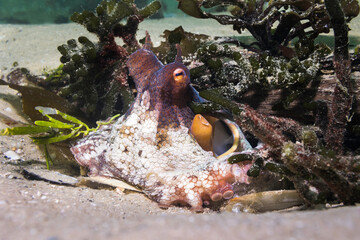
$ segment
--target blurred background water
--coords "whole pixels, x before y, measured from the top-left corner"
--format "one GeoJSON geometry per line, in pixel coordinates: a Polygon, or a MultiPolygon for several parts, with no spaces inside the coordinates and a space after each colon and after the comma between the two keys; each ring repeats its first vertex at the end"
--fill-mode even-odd
{"type": "MultiPolygon", "coordinates": [[[[102,0],[0,0],[0,24],[20,24],[22,25],[27,24],[31,25],[38,24],[63,24],[70,23],[70,16],[75,12],[81,12],[84,10],[88,10],[93,11],[102,0]]],[[[162,7],[157,14],[150,17],[152,18],[163,19],[166,24],[166,20],[170,18],[185,17],[193,19],[189,21],[184,21],[183,25],[191,23],[196,24],[196,19],[188,16],[177,8],[179,2],[175,0],[160,0],[162,7]]],[[[351,31],[349,32],[350,46],[350,50],[360,44],[360,18],[359,16],[351,21],[350,26],[351,31]]],[[[328,34],[326,35],[321,35],[316,41],[324,42],[330,46],[333,45],[333,34],[328,34]]],[[[242,34],[240,35],[234,31],[234,35],[246,42],[252,42],[252,37],[248,34],[242,34]]],[[[154,0],[135,0],[135,3],[140,9],[154,0]]],[[[219,28],[223,28],[223,26],[213,21],[207,21],[207,24],[212,25],[216,24],[219,28]]],[[[221,11],[226,9],[216,9],[221,11]]],[[[203,28],[205,26],[199,26],[199,28],[203,28]]]]}
{"type": "MultiPolygon", "coordinates": [[[[80,12],[84,10],[94,10],[97,5],[102,1],[100,0],[0,0],[0,23],[21,24],[33,24],[54,23],[61,24],[70,22],[69,17],[75,12],[80,12]]],[[[161,10],[152,18],[174,17],[179,14],[184,15],[177,7],[178,2],[175,0],[160,0],[162,6],[161,10]]],[[[153,1],[151,0],[135,0],[136,5],[140,8],[153,1]]]]}

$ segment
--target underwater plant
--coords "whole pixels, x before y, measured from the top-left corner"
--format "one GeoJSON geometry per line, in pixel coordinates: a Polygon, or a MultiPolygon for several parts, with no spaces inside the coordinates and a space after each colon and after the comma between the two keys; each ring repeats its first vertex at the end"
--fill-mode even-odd
{"type": "Polygon", "coordinates": [[[163,62],[168,63],[173,61],[177,53],[176,44],[179,44],[182,50],[182,54],[184,57],[183,61],[186,65],[190,65],[193,61],[199,48],[207,45],[211,40],[210,36],[203,34],[196,34],[189,32],[185,31],[182,26],[180,26],[172,30],[165,30],[162,36],[164,39],[158,47],[153,47],[153,51],[157,54],[158,58],[162,60],[163,62]]]}
{"type": "MultiPolygon", "coordinates": [[[[199,44],[198,49],[190,58],[198,62],[190,69],[194,86],[200,91],[211,88],[217,88],[224,96],[237,101],[248,101],[253,94],[248,94],[251,90],[265,93],[258,97],[266,98],[272,90],[281,89],[281,96],[274,96],[278,100],[270,106],[272,112],[286,116],[290,116],[307,123],[314,123],[316,117],[307,117],[319,113],[322,103],[313,101],[320,83],[319,76],[325,57],[332,52],[325,44],[315,44],[314,40],[322,33],[326,33],[334,27],[324,1],[303,0],[292,1],[213,1],[179,0],[179,8],[189,15],[198,18],[209,18],[217,20],[220,24],[233,26],[234,30],[241,34],[245,29],[251,33],[255,41],[251,44],[244,44],[241,39],[217,37],[215,41],[199,44]],[[227,11],[229,15],[211,11],[218,7],[227,11]],[[299,110],[307,112],[303,115],[297,114],[299,110]]],[[[344,20],[346,24],[359,14],[359,5],[357,1],[349,1],[345,0],[339,2],[344,15],[344,20]]]]}
{"type": "Polygon", "coordinates": [[[309,83],[317,78],[321,67],[320,60],[330,53],[330,49],[326,45],[320,44],[316,45],[313,52],[303,59],[295,56],[289,60],[282,56],[270,56],[265,53],[250,53],[236,47],[215,43],[199,48],[195,56],[203,64],[191,69],[193,83],[199,91],[211,88],[217,88],[222,94],[230,99],[239,100],[245,92],[254,87],[267,91],[271,89],[285,89],[290,93],[282,97],[282,102],[283,108],[287,108],[290,104],[303,93],[309,83]]]}
{"type": "MultiPolygon", "coordinates": [[[[241,34],[245,30],[249,31],[256,41],[249,46],[239,43],[244,47],[250,48],[254,51],[254,45],[264,51],[268,51],[272,55],[283,55],[289,57],[294,56],[294,51],[288,44],[293,40],[298,38],[298,42],[305,46],[310,42],[310,48],[314,39],[321,33],[328,33],[331,27],[330,19],[323,1],[321,0],[301,0],[293,1],[271,0],[242,0],[238,1],[206,0],[201,1],[193,0],[179,0],[179,9],[193,17],[206,19],[207,18],[214,19],[223,25],[232,25],[234,30],[241,34]],[[204,11],[203,8],[207,9],[211,9],[220,6],[226,6],[228,14],[214,14],[208,11],[204,11]]],[[[345,16],[345,20],[348,22],[353,18],[357,16],[359,12],[359,6],[357,1],[342,0],[341,3],[345,16]]]]}
{"type": "MultiPolygon", "coordinates": [[[[333,62],[337,80],[338,80],[334,90],[334,95],[331,103],[329,107],[329,113],[328,115],[329,121],[325,136],[325,139],[327,146],[332,148],[336,153],[343,153],[343,145],[345,133],[348,124],[351,120],[351,111],[353,104],[355,94],[354,93],[354,85],[351,76],[351,61],[348,48],[349,43],[348,36],[348,27],[345,20],[346,18],[345,12],[341,11],[340,1],[336,0],[325,0],[325,4],[330,17],[334,32],[335,43],[334,50],[334,57],[333,62]]],[[[359,8],[358,3],[357,6],[359,8]]],[[[359,13],[358,9],[357,13],[359,13]]]]}
{"type": "MultiPolygon", "coordinates": [[[[346,205],[351,205],[360,202],[360,188],[359,181],[360,177],[359,164],[360,160],[359,156],[345,155],[338,155],[332,150],[326,147],[319,138],[319,129],[312,127],[303,127],[295,121],[291,119],[277,117],[259,113],[248,105],[230,101],[214,90],[207,90],[200,92],[200,96],[211,102],[193,104],[192,109],[197,114],[213,114],[220,109],[225,109],[232,114],[236,123],[245,131],[249,132],[261,141],[263,145],[257,148],[257,152],[249,154],[254,162],[252,166],[247,173],[250,176],[255,178],[267,172],[282,176],[289,180],[293,186],[300,194],[307,204],[311,205],[329,203],[342,203],[346,205]]],[[[249,156],[241,156],[228,160],[232,163],[236,163],[249,160],[249,156]]]]}
{"type": "Polygon", "coordinates": [[[163,36],[166,40],[161,42],[160,46],[153,48],[159,58],[166,63],[172,61],[176,53],[175,45],[179,44],[182,49],[184,57],[184,63],[189,66],[193,85],[199,91],[207,89],[218,89],[220,93],[231,99],[238,100],[242,99],[242,94],[255,87],[260,91],[269,91],[269,89],[285,89],[288,93],[283,96],[281,100],[282,108],[287,108],[296,99],[303,94],[307,85],[318,77],[322,64],[319,62],[332,51],[325,44],[318,44],[313,46],[311,52],[298,44],[294,47],[297,55],[290,60],[282,56],[270,56],[264,52],[250,52],[245,50],[238,46],[234,45],[232,41],[221,39],[217,41],[206,35],[186,32],[181,26],[172,30],[165,30],[163,36]]]}
{"type": "Polygon", "coordinates": [[[85,10],[81,13],[75,13],[71,16],[71,20],[84,26],[90,32],[95,34],[98,38],[98,42],[93,42],[84,36],[80,36],[77,41],[74,39],[68,40],[66,44],[59,46],[58,49],[62,56],[60,60],[63,64],[59,70],[62,74],[56,78],[52,73],[43,81],[37,83],[63,97],[85,113],[88,119],[95,121],[101,119],[105,119],[121,112],[125,112],[133,99],[133,93],[129,84],[125,62],[128,55],[139,47],[136,37],[136,33],[139,23],[156,12],[161,6],[158,1],[153,1],[144,8],[139,9],[134,5],[134,1],[112,0],[108,1],[104,0],[97,7],[95,12],[85,10]],[[116,43],[116,38],[122,39],[125,46],[121,46],[116,43]]]}
{"type": "MultiPolygon", "coordinates": [[[[320,122],[324,131],[327,124],[327,117],[325,112],[330,112],[324,102],[318,101],[317,96],[326,94],[320,86],[325,87],[320,79],[321,72],[325,57],[332,52],[325,44],[315,44],[314,39],[324,30],[321,26],[331,29],[338,29],[339,22],[348,30],[347,23],[359,14],[359,5],[357,1],[339,1],[339,7],[343,21],[333,21],[333,17],[340,18],[339,11],[334,11],[330,13],[323,1],[205,1],[180,0],[179,5],[180,9],[192,16],[200,18],[214,18],[222,24],[232,24],[236,30],[240,33],[242,29],[248,29],[256,40],[254,44],[246,45],[239,40],[231,38],[217,38],[215,42],[203,44],[193,56],[200,63],[191,68],[192,80],[198,90],[216,88],[225,96],[236,101],[252,103],[252,106],[266,105],[267,111],[296,119],[308,124],[320,122]],[[211,9],[216,6],[227,6],[233,16],[214,14],[201,9],[211,9]],[[295,42],[277,40],[285,38],[287,33],[295,42]],[[277,100],[271,103],[265,103],[268,97],[277,100]],[[266,31],[266,34],[259,34],[260,39],[255,31],[266,31]],[[281,91],[277,96],[272,95],[276,89],[281,91]],[[259,101],[250,100],[253,96],[258,96],[259,101]],[[293,21],[289,21],[290,16],[294,17],[293,21]],[[259,92],[253,95],[249,92],[259,92]],[[247,50],[239,48],[244,46],[247,50]],[[268,45],[264,43],[272,43],[268,45]]],[[[358,55],[354,54],[353,70],[355,70],[358,55]]],[[[337,34],[336,39],[345,34],[337,34]]],[[[331,106],[344,106],[340,104],[333,104],[331,106]]],[[[343,123],[342,130],[346,124],[343,117],[343,123]]],[[[340,96],[338,103],[345,98],[340,96]]],[[[330,64],[333,70],[335,64],[330,64]]],[[[326,59],[333,59],[329,55],[326,59]]],[[[335,6],[333,3],[326,6],[335,6]]]]}
{"type": "Polygon", "coordinates": [[[0,136],[19,135],[30,135],[34,143],[44,146],[45,156],[46,161],[47,169],[50,169],[50,165],[52,161],[47,148],[48,144],[62,142],[67,140],[76,138],[80,136],[85,136],[92,132],[96,131],[103,125],[107,125],[113,122],[117,118],[119,117],[119,114],[114,116],[105,122],[97,121],[97,128],[90,128],[87,124],[76,118],[72,116],[62,112],[54,108],[37,106],[35,109],[36,110],[45,117],[48,119],[46,120],[39,120],[35,121],[33,125],[13,127],[10,128],[0,129],[0,136]],[[57,119],[52,116],[60,117],[61,121],[57,119]]]}
{"type": "MultiPolygon", "coordinates": [[[[348,31],[347,22],[350,18],[344,10],[344,6],[337,0],[326,0],[325,4],[327,13],[335,36],[333,64],[335,73],[332,95],[330,100],[326,102],[313,102],[321,113],[323,120],[311,122],[312,126],[303,126],[289,118],[283,118],[260,113],[249,106],[242,103],[231,101],[222,93],[221,88],[201,91],[200,96],[210,101],[202,104],[193,104],[194,113],[209,114],[223,108],[232,113],[236,122],[245,130],[260,140],[264,145],[259,148],[259,152],[252,157],[256,160],[249,170],[248,175],[255,177],[266,171],[286,177],[309,205],[321,203],[342,203],[346,205],[351,205],[360,202],[360,188],[359,181],[360,177],[358,152],[351,152],[344,142],[346,134],[350,136],[349,127],[354,125],[359,113],[355,111],[353,101],[357,98],[354,82],[358,83],[360,79],[352,79],[351,72],[351,60],[348,50],[348,31]]],[[[353,5],[353,13],[358,14],[358,2],[353,5]]],[[[234,59],[229,51],[227,55],[221,52],[220,56],[226,56],[234,59]]],[[[214,62],[214,54],[205,60],[214,62]]],[[[359,139],[357,134],[357,142],[354,149],[359,149],[359,139]]],[[[283,62],[290,64],[295,58],[283,62]]],[[[222,63],[218,61],[219,68],[223,68],[222,63]]],[[[213,45],[213,54],[218,47],[213,45]]],[[[286,88],[290,85],[286,84],[279,89],[286,88]]],[[[212,51],[204,51],[205,56],[212,51]]],[[[250,76],[251,70],[244,75],[250,76]]],[[[255,62],[249,56],[249,62],[255,62]]],[[[315,87],[315,91],[322,90],[315,87]]],[[[281,1],[272,1],[273,4],[281,1]]],[[[236,161],[242,161],[241,157],[236,161]]],[[[296,84],[302,83],[297,80],[296,84]]],[[[304,85],[299,89],[307,87],[304,85]]],[[[308,67],[313,66],[313,62],[308,67]]],[[[223,51],[224,47],[219,50],[223,51]]]]}

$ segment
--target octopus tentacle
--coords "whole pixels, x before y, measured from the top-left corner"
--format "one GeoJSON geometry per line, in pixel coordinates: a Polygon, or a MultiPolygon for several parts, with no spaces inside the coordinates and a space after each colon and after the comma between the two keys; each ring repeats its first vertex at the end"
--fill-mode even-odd
{"type": "Polygon", "coordinates": [[[190,170],[186,173],[180,175],[166,176],[168,175],[154,174],[148,180],[149,188],[145,188],[145,193],[151,198],[157,201],[161,207],[166,208],[173,204],[190,205],[193,210],[202,211],[203,205],[210,205],[211,203],[232,198],[234,194],[233,185],[235,184],[248,183],[248,178],[246,174],[251,165],[250,162],[236,166],[239,167],[233,172],[232,165],[228,164],[225,159],[213,165],[209,165],[206,170],[202,169],[192,171],[190,170]]]}
{"type": "Polygon", "coordinates": [[[182,55],[181,48],[179,44],[176,44],[177,54],[175,58],[175,62],[180,63],[182,63],[182,55]]]}
{"type": "Polygon", "coordinates": [[[146,32],[145,43],[143,47],[143,49],[150,50],[151,48],[152,43],[150,37],[150,36],[147,30],[146,32]]]}

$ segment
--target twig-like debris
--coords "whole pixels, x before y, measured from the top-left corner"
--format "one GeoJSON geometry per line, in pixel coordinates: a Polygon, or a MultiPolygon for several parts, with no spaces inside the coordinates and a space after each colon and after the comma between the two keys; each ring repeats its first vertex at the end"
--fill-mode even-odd
{"type": "Polygon", "coordinates": [[[328,117],[329,121],[325,138],[328,147],[339,153],[343,153],[343,144],[345,131],[349,118],[353,100],[353,88],[351,80],[351,62],[348,50],[348,27],[345,20],[345,17],[338,0],[325,0],[326,8],[330,16],[331,22],[334,32],[335,37],[334,64],[337,79],[338,79],[334,92],[334,96],[331,105],[328,117]]]}

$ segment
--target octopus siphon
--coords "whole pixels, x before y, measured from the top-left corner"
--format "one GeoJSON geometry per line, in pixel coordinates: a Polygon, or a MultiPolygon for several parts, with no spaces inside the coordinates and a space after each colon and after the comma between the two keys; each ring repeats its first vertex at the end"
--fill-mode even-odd
{"type": "Polygon", "coordinates": [[[127,62],[129,73],[135,83],[137,91],[137,95],[128,112],[111,124],[102,126],[99,130],[78,141],[71,149],[78,163],[89,170],[88,175],[120,179],[125,181],[142,189],[147,196],[157,202],[159,206],[165,208],[171,205],[189,205],[193,211],[199,212],[203,211],[203,207],[222,200],[233,198],[235,185],[247,185],[251,179],[247,176],[247,172],[251,165],[251,161],[234,164],[229,164],[226,157],[216,158],[211,151],[205,151],[196,141],[189,130],[191,126],[194,115],[188,105],[195,97],[195,92],[190,83],[190,72],[182,62],[181,49],[177,45],[177,55],[173,63],[163,65],[157,58],[150,49],[151,43],[149,35],[147,34],[144,47],[131,54],[127,62]]]}

